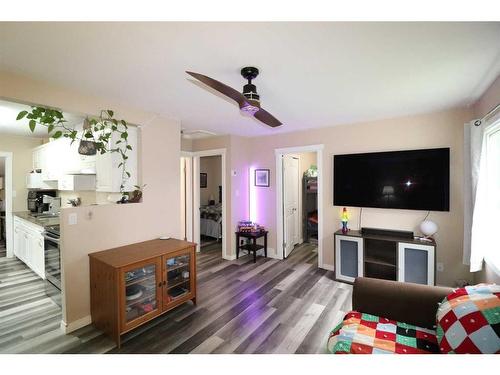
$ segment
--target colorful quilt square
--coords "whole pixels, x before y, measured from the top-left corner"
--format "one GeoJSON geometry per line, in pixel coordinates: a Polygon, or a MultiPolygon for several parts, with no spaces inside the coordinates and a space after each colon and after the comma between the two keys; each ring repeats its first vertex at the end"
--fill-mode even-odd
{"type": "Polygon", "coordinates": [[[476,304],[471,301],[467,301],[469,302],[464,302],[454,307],[454,312],[457,318],[461,319],[460,318],[466,315],[477,311],[478,310],[476,304]]]}
{"type": "Polygon", "coordinates": [[[351,346],[351,353],[360,354],[371,354],[373,349],[373,346],[371,345],[365,345],[361,343],[353,343],[351,346]]]}
{"type": "Polygon", "coordinates": [[[469,337],[466,337],[460,344],[459,346],[454,349],[455,353],[480,354],[482,353],[479,349],[469,337]]]}
{"type": "Polygon", "coordinates": [[[388,323],[378,323],[377,327],[377,331],[389,332],[390,333],[396,334],[397,327],[396,324],[388,323]]]}
{"type": "Polygon", "coordinates": [[[480,311],[476,311],[470,313],[465,316],[461,317],[459,320],[462,325],[467,333],[467,334],[471,334],[471,333],[488,324],[488,322],[480,311]]]}
{"type": "Polygon", "coordinates": [[[475,345],[480,351],[482,353],[497,353],[500,349],[500,338],[490,325],[485,325],[478,330],[470,334],[470,338],[475,345]]]}
{"type": "Polygon", "coordinates": [[[417,330],[416,333],[416,338],[419,339],[433,342],[437,342],[435,334],[430,334],[430,333],[419,330],[417,330]]]}
{"type": "Polygon", "coordinates": [[[463,296],[468,294],[467,290],[464,288],[460,288],[455,290],[446,297],[447,300],[449,301],[458,297],[463,296]]]}
{"type": "Polygon", "coordinates": [[[395,348],[395,353],[402,354],[420,354],[418,350],[417,349],[400,343],[396,343],[395,348]]]}
{"type": "Polygon", "coordinates": [[[396,330],[397,335],[401,335],[407,337],[416,337],[416,329],[412,328],[409,328],[397,327],[397,332],[396,330]]]}
{"type": "Polygon", "coordinates": [[[361,318],[362,320],[367,321],[377,322],[379,321],[379,317],[377,316],[365,313],[362,313],[361,318]]]}
{"type": "Polygon", "coordinates": [[[432,352],[437,353],[439,350],[436,339],[434,342],[428,340],[417,338],[416,341],[416,346],[417,348],[426,352],[432,352]]]}
{"type": "Polygon", "coordinates": [[[414,337],[408,337],[403,335],[397,334],[396,337],[396,342],[407,346],[416,347],[416,338],[414,337]]]}
{"type": "Polygon", "coordinates": [[[396,338],[396,334],[392,332],[382,331],[377,329],[375,337],[379,339],[386,340],[390,340],[395,342],[396,338]]]}
{"type": "Polygon", "coordinates": [[[377,327],[379,323],[376,321],[366,321],[362,319],[361,322],[362,325],[370,328],[374,330],[378,328],[377,327]]]}
{"type": "Polygon", "coordinates": [[[454,349],[458,347],[463,340],[467,337],[467,333],[458,320],[446,331],[445,332],[445,336],[447,339],[450,346],[454,349]]]}
{"type": "Polygon", "coordinates": [[[484,298],[476,300],[473,300],[474,304],[476,305],[478,309],[483,311],[486,310],[490,309],[499,308],[500,306],[500,298],[496,297],[497,296],[493,296],[490,298],[484,298]]]}
{"type": "Polygon", "coordinates": [[[382,339],[375,338],[373,346],[375,348],[387,351],[394,352],[396,343],[392,340],[382,339]]]}
{"type": "Polygon", "coordinates": [[[453,310],[449,310],[440,320],[440,325],[445,332],[457,321],[457,318],[453,310]]]}

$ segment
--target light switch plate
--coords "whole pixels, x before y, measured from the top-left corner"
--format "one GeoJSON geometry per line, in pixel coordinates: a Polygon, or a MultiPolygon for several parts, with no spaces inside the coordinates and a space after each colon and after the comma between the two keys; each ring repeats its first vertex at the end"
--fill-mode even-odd
{"type": "Polygon", "coordinates": [[[444,270],[444,264],[442,262],[438,262],[437,261],[436,266],[438,272],[443,272],[444,270]]]}
{"type": "Polygon", "coordinates": [[[77,223],[77,213],[70,213],[68,216],[68,224],[71,225],[76,225],[77,223]]]}

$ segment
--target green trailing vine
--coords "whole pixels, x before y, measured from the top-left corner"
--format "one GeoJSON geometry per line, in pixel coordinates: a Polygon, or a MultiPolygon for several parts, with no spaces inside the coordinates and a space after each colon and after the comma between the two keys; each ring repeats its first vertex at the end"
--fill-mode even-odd
{"type": "Polygon", "coordinates": [[[128,158],[127,152],[133,150],[128,141],[128,126],[126,121],[115,119],[113,110],[102,110],[98,118],[89,118],[86,127],[80,132],[68,125],[61,111],[49,108],[37,106],[32,106],[30,111],[25,110],[18,113],[17,118],[18,121],[25,119],[29,120],[28,125],[31,132],[34,132],[37,126],[42,126],[46,127],[48,136],[55,139],[63,138],[67,138],[71,140],[71,145],[75,142],[91,142],[93,143],[97,153],[103,154],[110,153],[118,153],[121,157],[121,161],[118,166],[122,171],[122,178],[120,190],[123,195],[124,193],[125,184],[131,175],[126,168],[128,158]],[[119,138],[111,148],[109,141],[114,134],[118,134],[119,138]]]}

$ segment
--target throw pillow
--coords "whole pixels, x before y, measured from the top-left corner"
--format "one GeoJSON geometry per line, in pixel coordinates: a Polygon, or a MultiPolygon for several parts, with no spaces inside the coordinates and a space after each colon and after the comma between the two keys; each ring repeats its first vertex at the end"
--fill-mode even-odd
{"type": "Polygon", "coordinates": [[[500,353],[500,286],[480,284],[457,289],[443,300],[437,311],[437,328],[436,332],[440,353],[475,354],[487,353],[491,354],[500,353]]]}

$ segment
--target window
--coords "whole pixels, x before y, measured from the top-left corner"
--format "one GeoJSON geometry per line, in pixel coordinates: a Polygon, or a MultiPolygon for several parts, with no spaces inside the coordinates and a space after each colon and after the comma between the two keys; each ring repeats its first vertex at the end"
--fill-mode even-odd
{"type": "MultiPolygon", "coordinates": [[[[491,230],[498,230],[498,224],[500,221],[500,120],[487,130],[485,135],[486,141],[487,194],[488,220],[491,230]]],[[[498,269],[500,269],[500,246],[495,239],[489,246],[485,254],[485,259],[493,266],[498,269]]]]}

